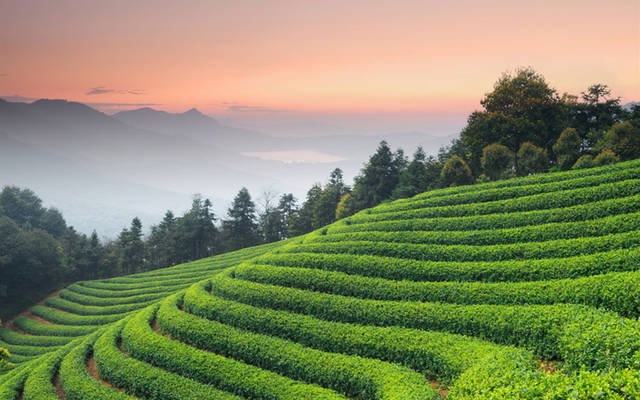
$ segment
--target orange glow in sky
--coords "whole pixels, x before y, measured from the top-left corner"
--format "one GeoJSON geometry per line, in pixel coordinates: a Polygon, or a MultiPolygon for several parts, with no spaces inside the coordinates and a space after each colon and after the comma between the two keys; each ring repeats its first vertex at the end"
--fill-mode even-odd
{"type": "Polygon", "coordinates": [[[623,102],[640,100],[640,0],[518,1],[294,1],[60,1],[0,1],[0,96],[17,94],[29,98],[61,98],[92,103],[112,103],[103,109],[131,108],[125,104],[154,104],[155,108],[178,112],[194,107],[213,114],[278,111],[315,113],[332,112],[448,112],[473,109],[502,73],[520,66],[534,66],[558,91],[577,94],[594,82],[606,83],[623,102]]]}

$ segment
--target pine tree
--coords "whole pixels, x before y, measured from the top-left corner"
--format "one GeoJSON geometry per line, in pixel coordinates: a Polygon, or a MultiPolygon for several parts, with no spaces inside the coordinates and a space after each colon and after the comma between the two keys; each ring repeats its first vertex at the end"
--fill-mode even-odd
{"type": "Polygon", "coordinates": [[[408,165],[402,172],[399,179],[399,182],[393,193],[393,198],[407,198],[423,192],[427,190],[430,184],[427,174],[426,163],[426,155],[422,147],[420,145],[414,153],[412,161],[408,165]]]}
{"type": "Polygon", "coordinates": [[[256,222],[256,208],[247,189],[243,187],[238,193],[234,199],[231,208],[228,209],[228,219],[223,221],[223,225],[226,235],[227,245],[231,251],[259,243],[258,230],[258,226],[256,222]]]}
{"type": "Polygon", "coordinates": [[[398,184],[401,172],[406,165],[406,160],[402,151],[392,152],[386,141],[381,141],[375,154],[371,156],[369,160],[356,178],[353,192],[353,196],[358,210],[365,208],[372,207],[391,197],[393,191],[398,184]]]}

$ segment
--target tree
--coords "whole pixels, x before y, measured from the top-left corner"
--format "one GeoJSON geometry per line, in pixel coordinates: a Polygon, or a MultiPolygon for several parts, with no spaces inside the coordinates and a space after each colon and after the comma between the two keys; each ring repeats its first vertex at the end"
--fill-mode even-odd
{"type": "Polygon", "coordinates": [[[307,233],[313,231],[312,219],[313,221],[313,211],[317,202],[321,196],[323,191],[322,187],[319,183],[315,183],[308,191],[305,201],[300,209],[292,213],[288,225],[288,232],[289,238],[307,233]]]}
{"type": "Polygon", "coordinates": [[[392,193],[399,181],[400,174],[406,162],[403,152],[399,150],[394,153],[391,150],[386,141],[381,141],[377,149],[376,153],[371,156],[369,160],[356,178],[352,195],[354,199],[357,209],[372,207],[391,197],[392,193]]]}
{"type": "Polygon", "coordinates": [[[619,158],[615,153],[608,149],[604,149],[594,158],[594,162],[595,166],[602,166],[611,164],[615,163],[619,161],[619,158]]]}
{"type": "Polygon", "coordinates": [[[283,194],[280,199],[278,205],[278,210],[280,214],[281,220],[281,233],[280,235],[282,239],[289,237],[289,229],[293,215],[298,211],[297,199],[290,193],[286,194],[283,194]]]}
{"type": "Polygon", "coordinates": [[[482,152],[481,164],[486,175],[495,180],[499,179],[503,174],[513,166],[514,154],[506,147],[496,142],[485,147],[482,152]]]}
{"type": "Polygon", "coordinates": [[[394,190],[392,198],[405,198],[414,196],[427,190],[432,182],[429,181],[428,172],[426,166],[426,155],[422,147],[420,145],[413,155],[413,159],[403,171],[401,172],[398,184],[394,190]]]}
{"type": "Polygon", "coordinates": [[[582,139],[583,143],[583,151],[592,147],[602,138],[609,127],[620,120],[624,112],[621,107],[619,98],[611,98],[611,91],[607,85],[598,83],[590,86],[581,94],[581,102],[572,102],[569,106],[568,120],[569,126],[576,128],[582,139]]]}
{"type": "Polygon", "coordinates": [[[216,253],[216,244],[218,233],[215,223],[216,218],[212,210],[212,202],[208,199],[203,200],[200,195],[195,195],[192,201],[191,209],[186,212],[177,222],[177,243],[182,252],[180,262],[195,260],[212,255],[216,253]]]}
{"type": "Polygon", "coordinates": [[[158,268],[165,267],[177,264],[183,261],[183,249],[179,248],[178,241],[177,220],[171,210],[166,211],[162,221],[157,225],[151,227],[151,233],[147,241],[147,247],[149,255],[149,260],[150,268],[158,268]]]}
{"type": "Polygon", "coordinates": [[[355,211],[354,202],[352,195],[348,193],[343,195],[341,199],[336,208],[336,217],[335,215],[336,221],[346,217],[353,215],[355,211]]]}
{"type": "Polygon", "coordinates": [[[581,139],[576,129],[572,128],[567,128],[563,130],[555,144],[553,146],[553,151],[556,155],[557,163],[562,169],[567,169],[571,168],[580,156],[581,139]]]}
{"type": "Polygon", "coordinates": [[[144,269],[145,255],[145,244],[142,238],[142,223],[138,217],[134,217],[132,220],[131,225],[129,229],[125,229],[121,232],[118,240],[120,249],[120,268],[123,274],[131,274],[140,271],[144,269]]]}
{"type": "MultiPolygon", "coordinates": [[[[555,90],[549,86],[544,77],[530,68],[516,70],[514,75],[508,73],[504,74],[495,84],[492,92],[488,93],[481,102],[484,109],[471,114],[461,134],[462,141],[469,151],[468,157],[473,174],[478,176],[481,165],[482,149],[492,143],[496,142],[508,147],[513,153],[517,152],[522,144],[528,141],[549,150],[563,126],[564,104],[555,90]]],[[[519,162],[516,156],[514,162],[516,170],[519,173],[519,162]]]]}
{"type": "Polygon", "coordinates": [[[3,210],[3,214],[10,218],[22,226],[26,226],[35,228],[40,226],[40,220],[45,210],[42,206],[42,201],[31,189],[24,189],[14,186],[5,186],[0,193],[0,206],[3,210]]]}
{"type": "Polygon", "coordinates": [[[340,168],[336,168],[331,174],[328,184],[323,188],[322,192],[313,206],[312,229],[317,229],[335,221],[336,215],[336,208],[342,197],[345,194],[349,191],[349,188],[344,184],[342,171],[340,168]]]}
{"type": "Polygon", "coordinates": [[[628,160],[640,157],[640,127],[635,127],[630,121],[626,121],[616,123],[610,128],[596,147],[596,149],[607,149],[616,154],[622,160],[628,160]]]}
{"type": "Polygon", "coordinates": [[[593,156],[592,156],[588,154],[581,156],[572,167],[572,169],[578,169],[591,168],[595,166],[593,156]]]}
{"type": "Polygon", "coordinates": [[[234,199],[232,205],[228,210],[227,219],[223,221],[223,226],[226,236],[226,243],[230,251],[254,245],[259,242],[258,229],[255,204],[252,200],[248,190],[243,187],[238,193],[234,199]]]}
{"type": "Polygon", "coordinates": [[[445,184],[449,186],[458,186],[473,183],[473,177],[469,166],[459,157],[454,155],[445,163],[441,173],[442,178],[445,184]]]}
{"type": "Polygon", "coordinates": [[[519,161],[519,172],[522,176],[544,172],[549,168],[549,158],[546,150],[537,146],[530,142],[524,142],[521,146],[517,153],[517,157],[519,161]]]}

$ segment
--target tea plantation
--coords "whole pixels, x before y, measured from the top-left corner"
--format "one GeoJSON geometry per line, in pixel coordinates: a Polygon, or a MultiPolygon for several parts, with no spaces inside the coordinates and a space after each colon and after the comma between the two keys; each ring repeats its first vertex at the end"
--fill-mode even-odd
{"type": "Polygon", "coordinates": [[[14,367],[0,375],[0,399],[164,399],[350,399],[377,400],[466,399],[640,399],[640,160],[603,167],[540,175],[433,191],[366,210],[308,235],[269,245],[259,246],[161,270],[119,278],[75,283],[37,305],[0,331],[0,346],[9,349],[14,367]]]}

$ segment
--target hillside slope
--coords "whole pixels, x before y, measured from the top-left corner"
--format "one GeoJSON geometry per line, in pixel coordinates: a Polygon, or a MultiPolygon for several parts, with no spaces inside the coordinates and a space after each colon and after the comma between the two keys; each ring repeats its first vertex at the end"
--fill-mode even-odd
{"type": "Polygon", "coordinates": [[[31,310],[34,318],[19,318],[12,325],[23,333],[5,328],[0,335],[18,366],[0,377],[0,399],[437,399],[640,399],[640,160],[605,167],[550,174],[433,191],[373,208],[302,237],[282,243],[250,249],[160,271],[104,281],[78,283],[31,310]]]}

